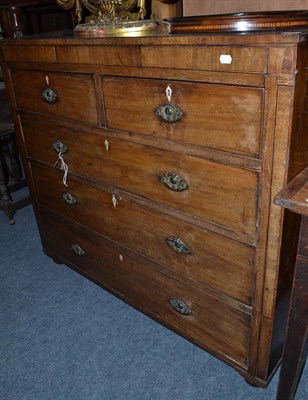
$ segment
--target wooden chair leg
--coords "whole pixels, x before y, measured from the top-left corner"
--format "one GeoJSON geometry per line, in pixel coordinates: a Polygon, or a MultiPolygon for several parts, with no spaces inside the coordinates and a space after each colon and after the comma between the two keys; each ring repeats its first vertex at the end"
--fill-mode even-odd
{"type": "Polygon", "coordinates": [[[15,136],[15,132],[12,132],[8,137],[7,142],[7,146],[10,162],[10,166],[11,178],[13,182],[17,182],[21,180],[22,179],[21,168],[19,159],[19,155],[18,148],[16,142],[15,136]]]}

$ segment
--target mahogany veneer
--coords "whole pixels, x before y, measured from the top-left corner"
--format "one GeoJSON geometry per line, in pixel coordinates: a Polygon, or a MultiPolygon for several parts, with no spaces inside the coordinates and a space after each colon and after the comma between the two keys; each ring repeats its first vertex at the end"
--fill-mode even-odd
{"type": "Polygon", "coordinates": [[[176,35],[158,34],[137,38],[103,38],[45,37],[2,42],[3,70],[30,184],[37,219],[45,251],[57,261],[65,263],[185,337],[233,366],[251,383],[266,387],[277,367],[281,356],[296,248],[296,236],[299,220],[273,203],[273,196],[307,164],[307,103],[308,31],[280,31],[274,32],[258,32],[246,34],[176,35]],[[171,105],[177,108],[176,122],[170,122],[171,105]],[[63,169],[67,164],[68,176],[63,169]]]}

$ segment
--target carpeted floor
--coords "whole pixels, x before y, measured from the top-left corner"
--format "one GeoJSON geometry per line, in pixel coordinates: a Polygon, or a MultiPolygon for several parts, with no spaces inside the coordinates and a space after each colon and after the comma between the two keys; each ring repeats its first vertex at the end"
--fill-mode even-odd
{"type": "MultiPolygon", "coordinates": [[[[0,322],[0,400],[217,400],[274,400],[278,381],[277,374],[267,389],[251,388],[234,370],[182,338],[156,323],[65,266],[56,264],[42,252],[32,207],[29,206],[17,212],[15,226],[9,226],[4,214],[0,212],[0,299],[1,303],[0,322]]],[[[308,368],[306,367],[297,395],[296,400],[308,400],[308,368]]]]}

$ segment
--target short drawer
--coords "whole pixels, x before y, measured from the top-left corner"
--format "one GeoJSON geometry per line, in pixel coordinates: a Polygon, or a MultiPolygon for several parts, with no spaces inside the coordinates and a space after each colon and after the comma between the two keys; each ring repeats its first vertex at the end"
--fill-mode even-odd
{"type": "Polygon", "coordinates": [[[43,62],[56,63],[57,61],[55,52],[55,48],[52,46],[14,46],[10,47],[3,47],[4,57],[6,61],[17,61],[38,62],[43,62]]]}
{"type": "Polygon", "coordinates": [[[204,230],[173,217],[160,213],[138,204],[126,198],[118,191],[91,184],[91,182],[73,175],[69,175],[69,188],[64,188],[62,181],[62,172],[46,166],[32,165],[32,174],[34,178],[39,204],[59,214],[84,225],[147,256],[184,276],[206,285],[247,304],[251,304],[253,285],[253,274],[254,250],[250,247],[212,232],[204,230]]]}
{"type": "Polygon", "coordinates": [[[85,64],[105,66],[140,66],[140,50],[139,46],[106,46],[102,45],[96,46],[74,46],[57,46],[56,50],[58,62],[63,63],[85,64]]]}
{"type": "Polygon", "coordinates": [[[96,103],[96,98],[94,80],[91,75],[66,74],[36,71],[12,70],[12,80],[18,108],[32,111],[85,122],[92,124],[98,124],[98,117],[96,103]],[[50,89],[56,94],[51,94],[50,89]]]}
{"type": "Polygon", "coordinates": [[[224,72],[266,73],[267,63],[267,53],[266,49],[261,47],[237,46],[201,46],[174,45],[170,46],[143,46],[141,50],[142,61],[144,67],[172,68],[202,70],[224,72]]]}
{"type": "Polygon", "coordinates": [[[122,78],[103,78],[103,89],[107,124],[109,128],[134,132],[156,138],[161,138],[180,143],[217,149],[234,153],[255,157],[259,156],[260,148],[263,93],[263,89],[216,85],[198,83],[122,78]],[[166,108],[164,108],[169,102],[165,92],[168,86],[172,89],[171,103],[179,109],[182,115],[175,123],[163,119],[166,108]]]}
{"type": "Polygon", "coordinates": [[[256,233],[257,218],[258,176],[256,172],[217,163],[208,160],[125,141],[108,137],[88,131],[77,130],[63,126],[55,121],[52,125],[43,119],[22,118],[23,129],[28,156],[54,165],[57,159],[57,153],[53,147],[54,143],[65,144],[66,150],[64,157],[70,171],[123,189],[131,193],[139,195],[171,207],[176,211],[183,212],[213,223],[218,224],[253,238],[256,233]]]}
{"type": "Polygon", "coordinates": [[[81,270],[117,295],[123,298],[138,308],[199,345],[238,364],[247,364],[248,350],[250,317],[170,277],[147,266],[141,257],[137,259],[116,245],[112,245],[107,241],[90,231],[55,217],[55,215],[42,214],[38,218],[43,244],[45,249],[81,270]]]}

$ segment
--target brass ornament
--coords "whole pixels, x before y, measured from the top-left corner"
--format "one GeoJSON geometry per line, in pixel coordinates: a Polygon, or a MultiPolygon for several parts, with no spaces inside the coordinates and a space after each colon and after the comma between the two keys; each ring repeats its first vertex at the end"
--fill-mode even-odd
{"type": "Polygon", "coordinates": [[[76,197],[72,195],[72,194],[68,192],[64,192],[62,195],[63,200],[69,205],[74,205],[78,202],[77,201],[76,197]]]}
{"type": "Polygon", "coordinates": [[[187,245],[179,238],[171,237],[173,238],[167,238],[166,240],[166,244],[168,244],[172,249],[174,251],[179,254],[190,254],[192,253],[191,250],[188,245],[187,245]]]}
{"type": "Polygon", "coordinates": [[[157,117],[165,122],[170,123],[174,123],[178,121],[182,118],[184,114],[182,110],[174,104],[169,103],[160,106],[156,109],[155,113],[157,117]]]}
{"type": "Polygon", "coordinates": [[[71,245],[71,249],[76,255],[80,256],[84,256],[86,254],[82,247],[79,245],[75,243],[71,245]]]}
{"type": "Polygon", "coordinates": [[[66,146],[67,145],[64,145],[61,141],[57,140],[53,142],[52,143],[52,149],[59,154],[65,154],[68,150],[66,146]]]}
{"type": "Polygon", "coordinates": [[[179,192],[184,191],[189,189],[189,185],[184,178],[181,177],[177,174],[173,172],[167,172],[165,173],[159,177],[160,182],[165,185],[168,189],[172,191],[179,192]]]}
{"type": "Polygon", "coordinates": [[[58,95],[54,90],[49,87],[48,87],[44,89],[41,94],[42,95],[42,99],[48,103],[55,103],[58,99],[58,95]]]}
{"type": "Polygon", "coordinates": [[[145,6],[145,0],[56,0],[59,6],[67,10],[71,9],[75,6],[79,24],[75,27],[75,33],[82,35],[102,36],[115,35],[125,36],[129,34],[136,36],[141,32],[154,29],[156,28],[156,23],[151,20],[145,20],[146,11],[145,6]],[[83,6],[93,14],[87,19],[86,23],[80,24],[82,16],[82,8],[83,6]]]}
{"type": "Polygon", "coordinates": [[[168,102],[167,104],[164,104],[158,107],[155,112],[156,116],[163,121],[169,123],[174,123],[178,121],[182,118],[184,114],[182,110],[171,102],[173,92],[170,86],[167,86],[166,91],[165,91],[168,102]]]}
{"type": "Polygon", "coordinates": [[[175,298],[168,299],[170,304],[175,311],[184,316],[188,316],[192,314],[192,308],[183,301],[183,300],[175,298]]]}

